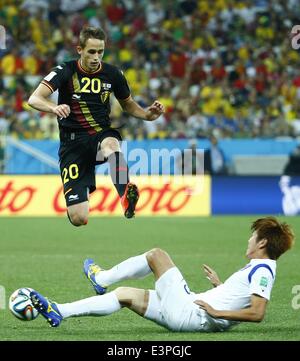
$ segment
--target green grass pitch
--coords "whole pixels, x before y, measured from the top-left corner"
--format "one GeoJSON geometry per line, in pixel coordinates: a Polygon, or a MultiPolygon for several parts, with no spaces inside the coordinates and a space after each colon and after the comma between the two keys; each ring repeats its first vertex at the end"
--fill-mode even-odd
{"type": "MultiPolygon", "coordinates": [[[[227,217],[179,218],[138,218],[131,220],[120,218],[91,218],[87,227],[76,228],[71,226],[66,218],[0,218],[0,283],[5,289],[6,308],[0,310],[0,340],[139,340],[162,341],[222,340],[300,340],[300,325],[299,310],[292,309],[292,287],[300,283],[299,272],[300,246],[297,240],[293,249],[285,254],[278,262],[277,277],[265,318],[262,323],[243,323],[228,332],[208,334],[171,332],[125,309],[108,317],[85,317],[68,319],[57,329],[50,328],[41,316],[30,322],[19,321],[8,311],[7,302],[10,294],[19,287],[31,287],[58,302],[67,302],[95,295],[93,290],[82,271],[82,262],[87,257],[92,257],[105,268],[112,266],[124,259],[158,246],[168,251],[182,272],[193,291],[202,291],[211,287],[202,270],[202,263],[206,263],[215,269],[223,280],[247,263],[245,252],[250,232],[250,223],[258,217],[227,217]]],[[[121,285],[149,288],[153,288],[153,276],[140,280],[133,280],[114,285],[111,289],[121,285]]],[[[300,226],[300,217],[281,218],[293,226],[296,234],[300,226]]]]}

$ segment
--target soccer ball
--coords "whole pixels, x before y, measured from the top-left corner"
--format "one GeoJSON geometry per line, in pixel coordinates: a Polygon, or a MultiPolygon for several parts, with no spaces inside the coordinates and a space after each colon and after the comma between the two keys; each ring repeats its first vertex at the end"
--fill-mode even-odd
{"type": "Polygon", "coordinates": [[[20,288],[13,292],[9,299],[9,308],[13,315],[19,319],[25,321],[30,321],[35,319],[39,314],[37,310],[34,307],[31,301],[30,296],[30,292],[33,291],[32,289],[27,287],[28,288],[20,288]]]}

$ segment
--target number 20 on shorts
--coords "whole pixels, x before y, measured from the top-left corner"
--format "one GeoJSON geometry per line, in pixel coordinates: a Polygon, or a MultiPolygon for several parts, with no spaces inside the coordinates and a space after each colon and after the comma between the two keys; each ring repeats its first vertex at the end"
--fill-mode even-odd
{"type": "Polygon", "coordinates": [[[63,168],[62,172],[63,184],[66,184],[71,179],[77,179],[79,175],[79,169],[77,164],[72,164],[67,168],[63,168]]]}

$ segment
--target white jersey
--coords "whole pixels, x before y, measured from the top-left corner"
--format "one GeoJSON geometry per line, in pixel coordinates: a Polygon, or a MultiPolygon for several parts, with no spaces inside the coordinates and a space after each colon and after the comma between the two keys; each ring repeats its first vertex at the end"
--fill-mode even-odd
{"type": "Polygon", "coordinates": [[[276,261],[268,259],[253,259],[246,266],[232,275],[222,284],[214,288],[202,293],[194,295],[195,299],[202,300],[218,310],[234,310],[243,309],[249,307],[251,302],[251,295],[256,294],[269,300],[276,275],[276,261]]]}
{"type": "Polygon", "coordinates": [[[148,307],[145,313],[144,317],[164,326],[172,330],[181,331],[192,331],[207,332],[224,331],[240,322],[213,317],[193,302],[196,300],[202,300],[218,310],[237,310],[249,307],[251,303],[251,295],[256,294],[269,300],[276,273],[276,261],[268,259],[253,259],[246,266],[232,275],[221,285],[202,293],[198,294],[190,292],[186,282],[177,267],[172,267],[161,276],[156,282],[155,291],[150,290],[148,307]]]}

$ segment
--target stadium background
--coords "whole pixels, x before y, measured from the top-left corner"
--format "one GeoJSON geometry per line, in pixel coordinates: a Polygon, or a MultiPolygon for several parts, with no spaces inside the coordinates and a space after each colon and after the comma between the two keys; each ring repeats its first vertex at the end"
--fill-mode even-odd
{"type": "MultiPolygon", "coordinates": [[[[5,48],[0,49],[0,174],[1,284],[4,288],[5,298],[0,307],[0,322],[8,326],[0,332],[0,339],[140,339],[144,340],[247,339],[299,339],[299,326],[294,315],[296,311],[291,305],[293,287],[298,282],[295,263],[300,250],[298,246],[281,260],[277,282],[266,320],[262,325],[244,325],[225,335],[175,335],[125,312],[106,319],[69,320],[56,334],[46,329],[41,319],[29,324],[22,324],[11,317],[5,308],[7,298],[14,289],[23,286],[31,286],[63,300],[71,301],[92,294],[79,270],[86,255],[105,259],[104,266],[109,267],[123,258],[156,246],[166,248],[183,270],[192,288],[198,288],[201,262],[210,264],[226,276],[240,267],[251,221],[260,214],[274,214],[294,225],[296,233],[300,225],[297,215],[300,211],[299,145],[300,125],[300,91],[299,52],[291,46],[291,28],[299,22],[300,6],[296,0],[213,1],[79,0],[45,1],[39,0],[1,1],[0,5],[0,24],[5,31],[5,48]],[[203,192],[195,197],[175,196],[180,186],[176,185],[176,160],[172,169],[169,187],[158,205],[156,201],[164,185],[164,166],[163,159],[154,178],[161,177],[150,192],[151,182],[144,173],[136,181],[145,190],[141,198],[143,206],[135,220],[129,223],[123,218],[93,217],[85,229],[72,229],[66,219],[57,165],[58,130],[54,116],[37,112],[29,108],[26,100],[40,80],[53,66],[76,56],[75,49],[79,32],[83,25],[102,26],[109,36],[104,60],[119,66],[127,77],[134,99],[145,107],[158,98],[166,107],[166,113],[154,122],[143,122],[123,114],[116,101],[112,98],[112,117],[114,126],[122,126],[122,135],[129,149],[143,148],[151,157],[151,149],[186,149],[194,146],[209,151],[212,157],[210,167],[206,169],[203,192]],[[214,160],[216,154],[221,154],[222,166],[214,160]],[[216,152],[212,151],[213,138],[218,142],[216,152]]],[[[103,178],[103,168],[98,169],[98,194],[94,201],[92,215],[121,215],[120,205],[112,207],[113,200],[105,202],[105,189],[113,193],[109,177],[103,178]]],[[[152,280],[128,283],[144,287],[152,287],[152,280]]],[[[209,287],[206,282],[200,280],[201,288],[209,287]]],[[[186,182],[195,182],[193,177],[185,177],[186,182]]]]}

